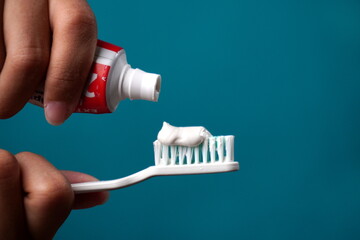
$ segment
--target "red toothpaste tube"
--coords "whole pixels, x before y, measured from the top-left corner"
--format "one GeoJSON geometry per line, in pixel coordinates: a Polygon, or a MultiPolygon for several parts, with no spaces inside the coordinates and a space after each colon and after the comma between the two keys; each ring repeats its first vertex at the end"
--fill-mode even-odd
{"type": "MultiPolygon", "coordinates": [[[[95,56],[87,84],[75,112],[84,113],[95,113],[93,114],[110,113],[115,111],[119,103],[126,98],[132,99],[139,99],[157,102],[161,86],[161,76],[157,74],[149,73],[143,71],[139,69],[133,69],[127,62],[125,50],[118,46],[99,40],[98,41],[95,56]]],[[[30,100],[31,103],[39,106],[43,106],[43,100],[44,90],[37,90],[30,100]]]]}

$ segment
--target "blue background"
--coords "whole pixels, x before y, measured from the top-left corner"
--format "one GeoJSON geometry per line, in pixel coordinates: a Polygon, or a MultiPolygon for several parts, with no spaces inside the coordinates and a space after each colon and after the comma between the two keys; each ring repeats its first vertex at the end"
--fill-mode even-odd
{"type": "Polygon", "coordinates": [[[356,0],[309,0],[287,1],[273,0],[171,1],[159,0],[103,1],[89,0],[96,14],[99,28],[99,38],[122,46],[127,49],[129,63],[144,70],[163,74],[163,85],[159,103],[140,101],[123,101],[115,113],[106,115],[75,114],[61,127],[52,127],[44,121],[42,109],[29,105],[15,117],[0,122],[0,146],[15,153],[26,150],[42,154],[59,168],[86,172],[102,179],[123,177],[153,164],[152,144],[164,120],[176,126],[205,125],[214,135],[235,134],[235,156],[242,166],[239,172],[225,174],[193,176],[159,177],[128,188],[112,192],[109,202],[105,205],[88,210],[74,211],[54,239],[339,239],[360,239],[360,2],[356,0]]]}

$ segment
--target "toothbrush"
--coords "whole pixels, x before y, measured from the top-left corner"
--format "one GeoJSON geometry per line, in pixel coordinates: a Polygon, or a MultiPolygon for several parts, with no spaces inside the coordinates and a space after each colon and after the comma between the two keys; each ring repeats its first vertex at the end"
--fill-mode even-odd
{"type": "Polygon", "coordinates": [[[234,136],[230,135],[231,136],[213,136],[205,138],[203,143],[196,147],[176,146],[171,146],[165,145],[156,140],[154,144],[155,166],[151,166],[143,170],[123,178],[113,180],[88,182],[72,184],[72,188],[75,193],[97,192],[101,191],[118,189],[130,186],[155,176],[179,175],[200,174],[216,173],[236,171],[239,170],[239,163],[234,161],[234,136]]]}

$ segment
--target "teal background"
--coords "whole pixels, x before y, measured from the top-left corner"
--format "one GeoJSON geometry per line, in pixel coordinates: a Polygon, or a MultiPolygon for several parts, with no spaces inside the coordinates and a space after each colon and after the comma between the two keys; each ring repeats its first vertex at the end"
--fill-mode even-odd
{"type": "Polygon", "coordinates": [[[161,73],[164,80],[159,103],[140,101],[123,101],[115,113],[106,115],[74,114],[63,126],[53,127],[44,121],[42,109],[29,105],[15,117],[0,122],[0,147],[15,152],[27,150],[43,155],[59,168],[86,172],[102,179],[123,177],[153,164],[152,144],[164,120],[176,126],[205,125],[214,135],[235,134],[235,156],[241,167],[240,172],[210,175],[159,177],[128,188],[112,192],[109,202],[105,205],[88,210],[74,211],[54,239],[280,239],[360,239],[360,0],[316,0],[268,1],[264,0],[180,1],[153,0],[121,1],[116,0],[100,1],[89,1],[97,17],[100,38],[126,48],[129,62],[134,66],[147,71],[161,73]]]}

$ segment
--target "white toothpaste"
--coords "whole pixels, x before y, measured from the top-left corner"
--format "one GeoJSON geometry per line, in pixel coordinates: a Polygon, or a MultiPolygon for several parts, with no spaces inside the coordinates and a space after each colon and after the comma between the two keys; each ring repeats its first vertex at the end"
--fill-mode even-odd
{"type": "Polygon", "coordinates": [[[171,125],[164,121],[162,129],[159,132],[157,137],[158,141],[165,145],[169,145],[170,146],[174,145],[183,146],[194,147],[199,145],[203,142],[205,138],[210,137],[212,136],[210,132],[205,128],[200,126],[196,127],[176,127],[171,125]]]}

